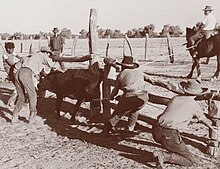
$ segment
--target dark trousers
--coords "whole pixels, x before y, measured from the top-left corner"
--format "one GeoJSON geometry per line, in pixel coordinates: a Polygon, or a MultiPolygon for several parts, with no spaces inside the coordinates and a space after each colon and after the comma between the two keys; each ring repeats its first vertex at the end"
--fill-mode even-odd
{"type": "Polygon", "coordinates": [[[16,72],[15,77],[15,84],[18,95],[18,99],[14,110],[13,113],[13,115],[17,116],[20,110],[21,110],[22,106],[25,101],[25,91],[26,91],[29,98],[29,108],[30,112],[37,112],[36,106],[37,102],[37,96],[33,80],[33,75],[32,70],[28,68],[22,67],[16,72]]]}
{"type": "Polygon", "coordinates": [[[172,129],[164,128],[158,125],[154,125],[156,126],[153,126],[152,131],[153,137],[155,141],[163,145],[166,150],[168,150],[168,152],[163,152],[164,158],[164,162],[168,162],[170,163],[177,164],[185,166],[189,166],[193,165],[194,159],[192,155],[188,149],[186,145],[182,140],[180,133],[176,130],[172,129]]]}
{"type": "Polygon", "coordinates": [[[201,30],[203,31],[198,31],[197,33],[190,37],[190,44],[191,46],[195,44],[197,42],[204,37],[207,39],[212,35],[209,34],[212,34],[210,33],[214,31],[211,30],[201,30]]]}
{"type": "MultiPolygon", "coordinates": [[[[66,69],[65,64],[64,66],[64,62],[60,61],[58,62],[61,68],[61,69],[65,71],[66,69]]],[[[53,51],[53,53],[57,56],[61,56],[62,50],[60,51],[53,51]]]]}
{"type": "Polygon", "coordinates": [[[139,110],[141,110],[144,106],[145,104],[148,100],[148,94],[146,93],[147,94],[142,94],[128,97],[125,95],[121,98],[114,112],[113,113],[112,117],[110,120],[111,124],[114,126],[115,126],[122,116],[126,115],[128,114],[129,116],[128,127],[132,129],[131,130],[134,128],[138,118],[139,110]]]}

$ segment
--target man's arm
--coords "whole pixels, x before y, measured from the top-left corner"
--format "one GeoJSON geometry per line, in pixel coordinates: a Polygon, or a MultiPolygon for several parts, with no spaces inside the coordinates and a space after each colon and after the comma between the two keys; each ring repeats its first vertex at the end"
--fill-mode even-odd
{"type": "Polygon", "coordinates": [[[79,57],[61,57],[56,55],[52,55],[49,57],[51,57],[53,61],[60,62],[58,61],[67,62],[82,62],[87,61],[92,59],[92,55],[90,54],[87,55],[79,57]]]}

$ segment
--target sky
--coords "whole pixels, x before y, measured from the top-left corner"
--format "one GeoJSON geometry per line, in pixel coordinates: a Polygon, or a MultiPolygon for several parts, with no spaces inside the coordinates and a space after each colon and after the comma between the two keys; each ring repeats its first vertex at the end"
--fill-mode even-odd
{"type": "Polygon", "coordinates": [[[175,25],[173,26],[179,25],[184,32],[186,26],[191,27],[204,18],[202,9],[204,9],[206,5],[211,5],[214,9],[213,13],[216,17],[219,24],[220,22],[220,0],[0,0],[1,4],[0,17],[1,24],[0,29],[0,33],[9,33],[20,32],[28,34],[35,33],[39,33],[40,31],[47,32],[51,32],[54,27],[59,27],[59,29],[66,28],[71,29],[72,33],[79,34],[80,30],[84,29],[88,30],[90,9],[93,8],[97,9],[97,24],[100,28],[118,29],[124,33],[134,28],[138,28],[153,24],[155,25],[156,32],[160,32],[165,24],[175,25]]]}

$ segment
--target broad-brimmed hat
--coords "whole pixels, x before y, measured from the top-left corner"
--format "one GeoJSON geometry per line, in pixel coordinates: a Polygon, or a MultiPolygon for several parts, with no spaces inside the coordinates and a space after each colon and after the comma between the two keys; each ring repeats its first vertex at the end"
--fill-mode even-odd
{"type": "Polygon", "coordinates": [[[60,32],[59,31],[58,27],[54,27],[52,31],[58,33],[56,32],[60,32]]]}
{"type": "Polygon", "coordinates": [[[202,88],[200,82],[197,80],[190,80],[186,82],[184,81],[180,82],[179,85],[180,89],[186,94],[193,95],[195,96],[204,94],[208,89],[209,88],[202,88]]]}
{"type": "Polygon", "coordinates": [[[48,46],[42,46],[40,50],[42,52],[46,52],[52,54],[52,52],[48,46]]]}
{"type": "Polygon", "coordinates": [[[139,66],[139,64],[134,62],[134,61],[133,57],[129,56],[124,56],[124,57],[121,63],[116,62],[116,64],[118,64],[127,68],[133,69],[134,68],[138,68],[139,66]]]}
{"type": "Polygon", "coordinates": [[[211,6],[204,6],[206,7],[202,10],[205,11],[213,11],[214,9],[213,10],[211,6]]]}

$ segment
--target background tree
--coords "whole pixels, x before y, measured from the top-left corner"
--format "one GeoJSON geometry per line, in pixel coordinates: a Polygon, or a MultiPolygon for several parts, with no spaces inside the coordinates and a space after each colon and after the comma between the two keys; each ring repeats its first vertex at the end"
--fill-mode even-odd
{"type": "Polygon", "coordinates": [[[160,34],[162,35],[160,36],[164,36],[168,33],[173,37],[178,37],[182,35],[183,33],[183,32],[179,26],[177,25],[178,26],[173,26],[172,24],[172,26],[168,24],[164,25],[164,26],[160,34]]]}
{"type": "Polygon", "coordinates": [[[83,29],[78,33],[80,34],[79,38],[84,39],[88,37],[88,31],[87,31],[84,29],[83,29]]]}
{"type": "Polygon", "coordinates": [[[61,31],[60,35],[67,39],[71,39],[72,37],[72,33],[70,29],[65,28],[64,27],[61,31]]]}
{"type": "Polygon", "coordinates": [[[145,33],[148,33],[149,37],[154,37],[155,35],[155,31],[154,33],[155,29],[155,28],[154,24],[149,24],[151,25],[148,25],[144,27],[145,33]]]}

